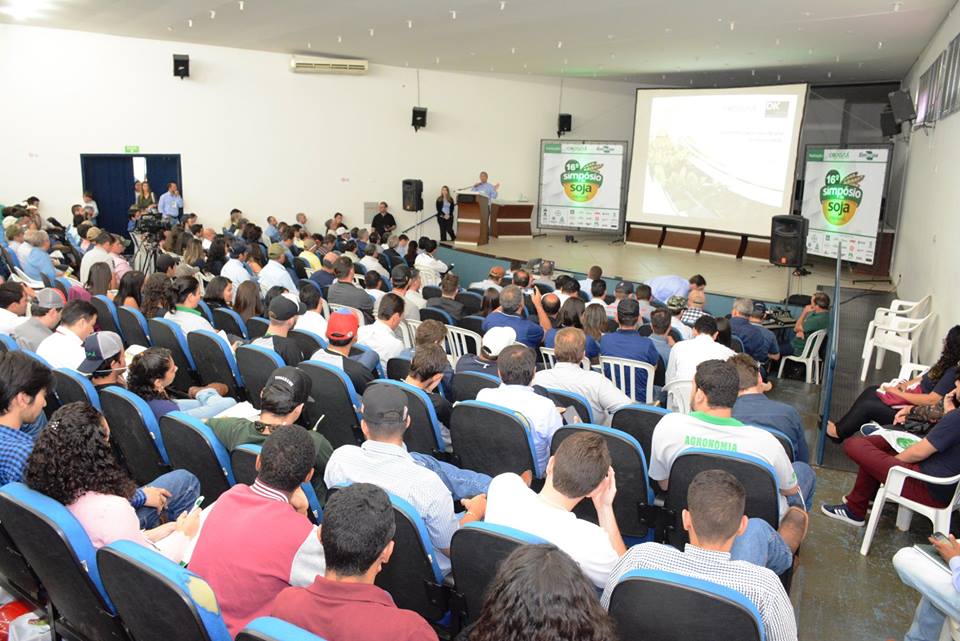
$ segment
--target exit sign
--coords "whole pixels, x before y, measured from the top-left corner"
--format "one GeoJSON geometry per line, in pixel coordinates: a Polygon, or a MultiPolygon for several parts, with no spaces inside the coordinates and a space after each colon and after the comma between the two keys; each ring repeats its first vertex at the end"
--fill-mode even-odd
{"type": "Polygon", "coordinates": [[[124,152],[127,153],[136,153],[140,152],[140,148],[139,145],[126,145],[124,148],[124,152]]]}

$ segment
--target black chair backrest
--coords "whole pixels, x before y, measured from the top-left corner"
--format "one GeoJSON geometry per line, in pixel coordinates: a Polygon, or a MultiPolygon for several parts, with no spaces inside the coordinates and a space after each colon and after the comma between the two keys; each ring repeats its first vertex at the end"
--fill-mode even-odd
{"type": "Polygon", "coordinates": [[[451,386],[452,403],[467,400],[475,400],[480,390],[490,388],[498,387],[500,383],[494,369],[489,376],[481,373],[473,372],[463,372],[454,375],[451,386]],[[488,377],[493,376],[495,380],[488,377]]]}
{"type": "MultiPolygon", "coordinates": [[[[617,494],[614,500],[614,512],[622,535],[632,537],[645,537],[649,528],[640,521],[639,506],[652,504],[653,495],[649,483],[646,462],[643,458],[637,441],[628,435],[617,430],[600,426],[586,426],[568,425],[556,431],[551,442],[551,454],[554,454],[563,440],[579,432],[589,432],[601,435],[608,446],[617,483],[617,494]]],[[[598,519],[592,500],[582,500],[574,510],[578,517],[598,524],[598,519]]]]}
{"type": "Polygon", "coordinates": [[[310,332],[295,329],[289,332],[288,337],[292,339],[300,349],[305,358],[308,359],[316,352],[321,349],[325,348],[325,345],[320,341],[324,339],[310,332]]]}
{"type": "Polygon", "coordinates": [[[395,357],[388,360],[386,374],[387,378],[394,380],[402,380],[406,378],[409,373],[411,365],[411,359],[408,357],[395,357]]]}
{"type": "Polygon", "coordinates": [[[97,324],[101,331],[107,331],[114,332],[123,338],[123,331],[118,325],[113,314],[112,306],[107,303],[98,296],[93,296],[90,301],[97,311],[97,324]]]}
{"type": "Polygon", "coordinates": [[[304,279],[308,278],[306,270],[309,265],[306,259],[298,256],[294,258],[293,268],[296,274],[298,279],[304,279]]]}
{"type": "Polygon", "coordinates": [[[410,425],[404,433],[404,441],[408,451],[417,452],[434,456],[438,456],[440,446],[434,433],[433,422],[435,415],[432,404],[426,401],[409,386],[405,384],[397,385],[395,381],[376,381],[372,384],[381,384],[399,386],[407,397],[408,414],[410,419],[410,425]]]}
{"type": "Polygon", "coordinates": [[[117,309],[122,330],[122,334],[127,345],[138,345],[146,347],[151,346],[151,342],[147,334],[144,330],[135,311],[122,306],[117,309]]]}
{"type": "Polygon", "coordinates": [[[16,596],[29,602],[33,605],[39,607],[45,603],[46,597],[41,584],[35,573],[10,537],[5,528],[0,525],[0,583],[16,596]]]}
{"type": "Polygon", "coordinates": [[[245,345],[238,348],[235,353],[237,363],[248,399],[255,408],[260,409],[260,395],[269,377],[278,367],[282,367],[284,363],[278,354],[272,350],[259,346],[245,345]]]}
{"type": "Polygon", "coordinates": [[[671,467],[669,479],[669,488],[664,507],[677,515],[673,529],[668,534],[668,542],[681,550],[689,540],[680,520],[682,510],[687,508],[687,490],[694,477],[702,471],[717,469],[727,471],[738,479],[746,490],[745,514],[752,518],[760,518],[766,521],[776,530],[779,526],[779,492],[776,479],[769,465],[755,457],[733,453],[727,454],[702,450],[690,450],[678,456],[671,467]]]}
{"type": "Polygon", "coordinates": [[[436,286],[432,286],[428,285],[423,287],[421,293],[424,299],[428,300],[432,298],[437,298],[442,296],[442,291],[440,287],[436,286]]]}
{"type": "Polygon", "coordinates": [[[660,641],[759,641],[764,638],[756,610],[743,596],[709,582],[656,571],[641,571],[625,576],[612,592],[608,610],[619,630],[621,639],[648,639],[660,641]]]}
{"type": "Polygon", "coordinates": [[[477,315],[471,315],[461,318],[457,325],[463,328],[474,332],[482,336],[483,334],[483,323],[485,319],[484,317],[477,315]]]}
{"type": "Polygon", "coordinates": [[[217,339],[205,332],[190,332],[187,336],[188,344],[196,365],[201,384],[208,384],[216,382],[225,384],[228,389],[227,396],[237,398],[242,396],[242,390],[236,378],[231,364],[217,339]]]}
{"type": "Polygon", "coordinates": [[[647,461],[651,461],[651,445],[654,429],[661,419],[667,412],[660,408],[638,404],[634,404],[622,408],[615,412],[611,420],[611,426],[634,437],[640,444],[647,461]]]}
{"type": "Polygon", "coordinates": [[[52,373],[53,377],[56,396],[61,406],[74,402],[83,402],[90,403],[95,406],[99,403],[99,397],[92,400],[88,394],[88,388],[81,383],[78,379],[63,371],[54,369],[52,373]]]}
{"type": "Polygon", "coordinates": [[[213,308],[213,324],[216,329],[224,331],[229,335],[240,337],[246,337],[246,327],[241,325],[242,319],[238,320],[238,316],[231,314],[229,309],[224,308],[213,308]]]}
{"type": "Polygon", "coordinates": [[[585,402],[585,399],[581,396],[568,393],[562,390],[554,389],[547,389],[546,392],[549,398],[554,401],[555,405],[565,408],[572,406],[579,416],[583,423],[593,423],[592,408],[585,402]]]}
{"type": "Polygon", "coordinates": [[[118,451],[132,477],[140,485],[145,485],[170,470],[168,466],[163,460],[157,446],[156,442],[133,401],[121,392],[106,388],[100,395],[104,415],[110,427],[110,441],[118,451]]]}
{"type": "Polygon", "coordinates": [[[453,324],[453,318],[445,311],[436,307],[428,307],[430,306],[420,309],[420,318],[422,321],[429,320],[435,320],[444,324],[444,325],[453,324]]]}
{"type": "Polygon", "coordinates": [[[334,448],[347,444],[361,444],[363,438],[356,412],[354,408],[355,394],[351,393],[352,384],[346,376],[306,360],[298,366],[310,377],[312,384],[311,396],[314,400],[305,404],[301,421],[304,426],[315,430],[326,438],[334,448]]]}
{"type": "Polygon", "coordinates": [[[394,503],[394,511],[396,527],[394,553],[389,563],[385,564],[375,580],[376,585],[390,593],[397,607],[415,611],[429,621],[436,621],[444,615],[446,608],[445,592],[437,583],[436,571],[430,555],[425,548],[419,528],[409,513],[412,508],[402,509],[397,506],[396,498],[392,496],[394,503]]]}
{"type": "Polygon", "coordinates": [[[466,292],[459,292],[454,299],[463,304],[463,315],[469,315],[476,314],[480,311],[482,304],[482,296],[470,291],[466,292]]]}
{"type": "Polygon", "coordinates": [[[253,484],[257,477],[256,462],[257,454],[249,449],[239,448],[232,451],[230,455],[231,463],[233,469],[234,479],[236,484],[244,484],[249,485],[253,484]]]}
{"type": "Polygon", "coordinates": [[[265,335],[269,326],[269,321],[262,317],[253,317],[248,320],[246,324],[249,337],[251,339],[259,338],[265,335]]]}
{"type": "Polygon", "coordinates": [[[204,499],[201,507],[207,507],[231,487],[228,473],[207,440],[198,428],[190,421],[183,418],[179,412],[173,412],[161,418],[159,425],[171,466],[175,469],[184,469],[196,476],[200,483],[200,492],[204,499]]]}
{"type": "Polygon", "coordinates": [[[151,337],[155,346],[163,347],[169,350],[178,369],[171,387],[178,392],[185,393],[199,382],[194,373],[190,362],[176,334],[169,325],[156,319],[149,319],[148,324],[151,337]]]}
{"type": "MultiPolygon", "coordinates": [[[[79,556],[58,520],[12,496],[6,492],[0,493],[0,521],[16,526],[7,531],[42,583],[58,614],[56,625],[59,636],[87,641],[126,641],[130,639],[119,619],[111,610],[94,582],[94,577],[85,566],[95,562],[94,558],[87,559],[79,556]]],[[[53,509],[66,509],[56,504],[53,509]]],[[[79,523],[74,522],[74,527],[79,528],[79,523]]],[[[90,547],[89,538],[85,544],[90,547]]],[[[92,553],[92,545],[88,551],[92,553]]]]}
{"type": "Polygon", "coordinates": [[[528,470],[536,471],[529,438],[522,421],[517,419],[515,413],[476,401],[463,401],[454,406],[449,424],[453,450],[459,458],[462,467],[494,476],[506,472],[521,473],[528,470]]]}

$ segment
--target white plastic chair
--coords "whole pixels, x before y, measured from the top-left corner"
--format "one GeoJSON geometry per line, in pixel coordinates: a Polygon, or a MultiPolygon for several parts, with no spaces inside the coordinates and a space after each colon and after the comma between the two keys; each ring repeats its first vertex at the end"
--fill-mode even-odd
{"type": "Polygon", "coordinates": [[[365,318],[361,310],[349,306],[337,304],[329,304],[329,312],[334,313],[343,311],[347,311],[353,314],[357,317],[360,326],[364,326],[366,323],[365,318]]]}
{"type": "Polygon", "coordinates": [[[933,522],[933,532],[949,533],[951,516],[960,498],[960,484],[956,489],[951,500],[946,507],[938,508],[925,505],[904,497],[901,494],[905,480],[910,478],[936,485],[950,485],[960,483],[960,474],[947,478],[930,476],[898,465],[889,470],[885,483],[878,489],[870,514],[860,552],[864,557],[868,554],[885,502],[892,502],[899,505],[896,523],[898,529],[905,532],[909,529],[913,513],[919,513],[933,522]]]}
{"type": "Polygon", "coordinates": [[[932,317],[932,313],[920,318],[911,318],[894,314],[883,308],[877,308],[873,321],[868,324],[862,355],[863,361],[860,380],[864,382],[873,350],[877,350],[875,368],[880,369],[883,363],[885,351],[893,351],[900,355],[901,366],[907,363],[916,362],[919,340],[925,326],[932,317]]]}
{"type": "Polygon", "coordinates": [[[353,282],[358,288],[364,289],[365,284],[364,279],[364,275],[358,273],[354,273],[353,282]]]}
{"type": "Polygon", "coordinates": [[[783,357],[780,360],[778,378],[782,378],[784,366],[787,361],[791,361],[801,363],[805,369],[805,373],[806,383],[820,384],[820,370],[821,364],[820,351],[827,334],[827,330],[817,330],[808,336],[801,355],[797,356],[792,355],[783,357]]]}
{"type": "Polygon", "coordinates": [[[422,321],[410,319],[404,319],[399,326],[401,340],[403,341],[405,348],[412,349],[415,345],[415,336],[416,330],[422,321]]]}
{"type": "Polygon", "coordinates": [[[447,350],[454,362],[467,353],[471,353],[469,341],[472,340],[476,350],[480,349],[482,338],[479,334],[466,329],[450,325],[446,325],[447,333],[446,340],[447,350]]]}
{"type": "Polygon", "coordinates": [[[926,312],[932,300],[932,295],[930,294],[918,301],[909,301],[898,299],[892,301],[889,308],[886,308],[890,313],[911,318],[918,318],[926,312]]]}
{"type": "Polygon", "coordinates": [[[33,279],[29,276],[19,267],[13,266],[14,271],[15,273],[12,278],[13,280],[18,281],[26,285],[35,290],[39,290],[45,287],[44,283],[33,279]]]}
{"type": "MultiPolygon", "coordinates": [[[[554,367],[555,363],[555,348],[540,347],[540,351],[543,357],[545,369],[550,369],[554,367]]],[[[586,370],[591,370],[590,360],[585,355],[580,364],[580,368],[586,370]]]]}
{"type": "Polygon", "coordinates": [[[653,404],[653,391],[655,371],[655,367],[648,363],[635,360],[605,356],[601,356],[599,360],[600,368],[604,375],[615,383],[617,387],[635,402],[647,404],[653,404]],[[637,370],[642,370],[646,372],[646,384],[642,394],[638,395],[636,380],[637,370]]]}
{"type": "Polygon", "coordinates": [[[686,380],[676,380],[666,384],[662,389],[666,394],[666,404],[665,409],[684,414],[689,413],[691,408],[691,396],[693,381],[688,379],[686,380]]]}

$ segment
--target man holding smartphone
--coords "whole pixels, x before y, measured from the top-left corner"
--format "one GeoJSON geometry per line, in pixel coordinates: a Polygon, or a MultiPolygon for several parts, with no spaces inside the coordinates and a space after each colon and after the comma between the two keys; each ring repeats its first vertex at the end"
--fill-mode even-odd
{"type": "Polygon", "coordinates": [[[168,185],[168,191],[161,195],[158,204],[158,209],[162,215],[164,223],[170,226],[179,221],[180,215],[180,209],[182,209],[184,204],[176,183],[171,181],[168,185]]]}
{"type": "Polygon", "coordinates": [[[956,621],[960,618],[960,545],[952,534],[948,536],[941,533],[935,533],[929,540],[947,565],[949,569],[939,565],[932,559],[915,547],[908,547],[900,549],[893,558],[893,564],[902,581],[920,592],[922,596],[910,627],[903,641],[937,641],[947,616],[956,621]]]}

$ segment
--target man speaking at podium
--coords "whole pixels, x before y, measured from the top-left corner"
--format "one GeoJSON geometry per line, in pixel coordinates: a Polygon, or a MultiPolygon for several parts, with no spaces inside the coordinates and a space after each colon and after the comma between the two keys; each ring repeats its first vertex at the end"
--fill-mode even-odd
{"type": "Polygon", "coordinates": [[[498,191],[500,187],[500,183],[496,183],[495,185],[491,185],[488,181],[488,174],[484,171],[482,171],[479,176],[481,180],[472,187],[472,191],[481,193],[487,196],[491,202],[498,197],[498,191]]]}

